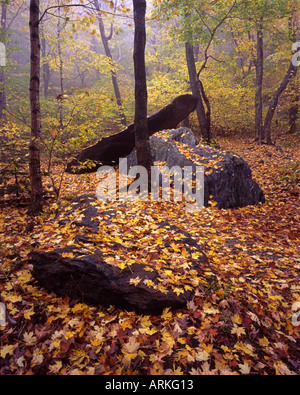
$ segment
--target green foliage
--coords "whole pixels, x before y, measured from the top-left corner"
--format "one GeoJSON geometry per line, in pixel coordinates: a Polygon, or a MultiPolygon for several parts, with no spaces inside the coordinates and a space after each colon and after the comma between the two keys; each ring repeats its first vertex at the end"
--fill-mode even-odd
{"type": "Polygon", "coordinates": [[[4,198],[10,195],[20,198],[28,193],[29,181],[27,168],[28,154],[28,133],[26,133],[22,130],[18,129],[15,124],[9,122],[1,126],[0,147],[0,198],[4,198]]]}
{"type": "Polygon", "coordinates": [[[291,187],[293,188],[300,184],[300,161],[292,161],[279,169],[279,176],[276,180],[277,183],[281,183],[287,187],[291,187]]]}

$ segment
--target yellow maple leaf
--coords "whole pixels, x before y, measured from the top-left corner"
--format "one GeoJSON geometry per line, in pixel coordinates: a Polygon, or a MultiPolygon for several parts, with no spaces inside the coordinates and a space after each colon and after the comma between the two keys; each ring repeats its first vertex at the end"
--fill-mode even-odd
{"type": "Polygon", "coordinates": [[[126,367],[127,367],[132,363],[130,362],[138,356],[138,352],[140,345],[140,343],[136,341],[137,340],[133,337],[131,337],[128,342],[122,347],[123,358],[123,362],[126,367]]]}
{"type": "Polygon", "coordinates": [[[150,336],[156,333],[157,333],[157,329],[156,331],[153,327],[152,329],[147,329],[145,333],[150,336]]]}
{"type": "Polygon", "coordinates": [[[170,320],[168,319],[172,318],[172,313],[170,312],[170,308],[166,308],[163,310],[163,314],[161,316],[162,319],[165,320],[170,320]]]}
{"type": "Polygon", "coordinates": [[[86,365],[89,361],[89,357],[83,349],[77,349],[79,350],[74,350],[71,356],[70,355],[70,360],[74,365],[78,366],[82,364],[86,365]]]}
{"type": "Polygon", "coordinates": [[[127,267],[127,263],[125,262],[120,262],[122,263],[118,263],[117,266],[122,270],[123,270],[127,267]]]}
{"type": "Polygon", "coordinates": [[[43,364],[44,358],[43,354],[41,354],[41,351],[37,349],[37,350],[34,351],[32,361],[31,360],[32,366],[36,365],[40,365],[42,362],[43,364]]]}
{"type": "Polygon", "coordinates": [[[99,347],[104,341],[104,339],[100,339],[96,338],[97,339],[91,339],[90,341],[91,345],[95,347],[99,347]]]}
{"type": "Polygon", "coordinates": [[[141,282],[141,278],[138,276],[135,278],[130,279],[129,284],[136,286],[141,282]]]}
{"type": "Polygon", "coordinates": [[[54,374],[56,374],[61,370],[62,366],[62,361],[55,361],[57,362],[53,365],[50,365],[49,368],[50,372],[54,374]]]}
{"type": "Polygon", "coordinates": [[[26,344],[34,344],[36,341],[37,339],[36,335],[35,337],[33,332],[27,333],[26,331],[23,336],[24,340],[26,344]]]}
{"type": "Polygon", "coordinates": [[[1,358],[5,359],[6,355],[12,355],[14,350],[14,345],[6,345],[1,348],[0,354],[1,358]]]}
{"type": "Polygon", "coordinates": [[[240,350],[244,352],[244,353],[253,357],[256,355],[253,352],[253,348],[250,344],[244,343],[240,341],[241,342],[235,343],[237,344],[233,347],[237,350],[240,350]]]}
{"type": "Polygon", "coordinates": [[[73,258],[74,256],[74,255],[71,251],[70,253],[64,252],[63,254],[62,252],[62,257],[65,258],[73,258]]]}
{"type": "Polygon", "coordinates": [[[238,327],[235,323],[234,326],[231,331],[231,334],[236,334],[238,338],[243,334],[245,334],[245,329],[242,327],[238,327]]]}
{"type": "Polygon", "coordinates": [[[162,245],[163,243],[163,241],[160,237],[156,239],[155,244],[158,245],[162,245]]]}
{"type": "Polygon", "coordinates": [[[80,312],[88,306],[86,304],[78,303],[72,308],[72,312],[75,313],[80,312]]]}
{"type": "Polygon", "coordinates": [[[241,325],[242,324],[242,320],[240,316],[237,314],[235,314],[232,318],[232,322],[238,325],[241,325]]]}
{"type": "Polygon", "coordinates": [[[151,288],[151,287],[155,288],[155,285],[153,281],[148,279],[146,279],[142,282],[148,287],[151,288]]]}
{"type": "Polygon", "coordinates": [[[148,326],[152,325],[150,318],[150,316],[148,315],[144,315],[146,316],[142,316],[140,319],[140,322],[143,328],[144,327],[150,327],[148,326]]]}
{"type": "Polygon", "coordinates": [[[33,309],[31,309],[25,312],[24,313],[24,318],[30,320],[32,315],[36,314],[35,313],[33,309]]]}
{"type": "Polygon", "coordinates": [[[184,293],[184,290],[177,287],[174,287],[173,290],[174,293],[178,296],[183,293],[184,293]]]}
{"type": "Polygon", "coordinates": [[[18,279],[22,284],[27,283],[32,280],[32,274],[28,271],[24,271],[21,276],[20,275],[18,279]]]}
{"type": "Polygon", "coordinates": [[[267,347],[269,344],[269,342],[267,338],[265,337],[261,339],[259,339],[259,342],[260,346],[265,347],[267,347]]]}
{"type": "Polygon", "coordinates": [[[128,320],[125,320],[121,322],[120,323],[121,328],[124,330],[128,328],[128,329],[132,329],[132,323],[130,319],[126,319],[128,320]]]}
{"type": "Polygon", "coordinates": [[[246,362],[243,364],[239,364],[240,372],[243,374],[247,375],[249,374],[251,369],[247,363],[246,362]]]}
{"type": "Polygon", "coordinates": [[[75,333],[76,332],[71,331],[67,331],[64,335],[64,337],[67,341],[68,340],[74,337],[75,333]]]}
{"type": "Polygon", "coordinates": [[[170,245],[175,252],[181,252],[181,248],[173,242],[170,244],[170,245]]]}
{"type": "Polygon", "coordinates": [[[213,307],[210,303],[204,303],[203,307],[203,311],[207,314],[218,314],[219,312],[219,310],[218,309],[213,307]]]}
{"type": "Polygon", "coordinates": [[[136,339],[135,337],[130,337],[128,343],[124,344],[122,348],[122,352],[126,354],[137,354],[137,352],[140,346],[140,344],[136,339]]]}
{"type": "Polygon", "coordinates": [[[210,355],[207,351],[203,350],[200,350],[202,351],[197,352],[195,356],[196,360],[202,362],[204,362],[208,360],[210,356],[210,355]]]}

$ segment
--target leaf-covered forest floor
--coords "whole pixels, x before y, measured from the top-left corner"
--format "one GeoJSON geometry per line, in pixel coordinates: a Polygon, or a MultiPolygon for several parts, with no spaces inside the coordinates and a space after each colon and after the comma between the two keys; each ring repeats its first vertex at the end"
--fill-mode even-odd
{"type": "MultiPolygon", "coordinates": [[[[38,238],[48,240],[49,248],[70,242],[75,235],[67,230],[58,232],[57,225],[53,220],[57,211],[57,204],[49,203],[42,215],[35,220],[34,229],[30,229],[25,207],[1,206],[0,221],[0,287],[1,297],[10,315],[18,323],[1,328],[0,374],[152,374],[300,374],[300,327],[292,324],[293,307],[300,299],[299,212],[299,151],[295,140],[287,147],[281,141],[283,152],[272,146],[258,146],[247,140],[219,139],[220,147],[241,154],[251,167],[254,179],[261,185],[266,197],[266,204],[234,210],[218,210],[214,204],[198,213],[187,214],[182,204],[141,202],[137,205],[128,204],[126,211],[119,211],[119,225],[109,237],[122,237],[125,227],[139,230],[139,243],[155,223],[168,221],[189,232],[201,245],[219,279],[197,289],[195,299],[187,304],[187,308],[173,311],[166,309],[161,315],[153,316],[142,315],[117,309],[87,306],[81,302],[58,297],[40,288],[32,277],[32,269],[27,255],[33,250],[36,238],[33,233],[40,231],[38,238]]],[[[62,206],[83,193],[96,191],[97,181],[95,174],[78,176],[66,175],[61,196],[62,206]]],[[[160,238],[156,238],[157,253],[160,253],[160,238]]],[[[180,251],[173,250],[177,258],[180,251]]],[[[112,209],[113,203],[107,203],[112,209]]]]}

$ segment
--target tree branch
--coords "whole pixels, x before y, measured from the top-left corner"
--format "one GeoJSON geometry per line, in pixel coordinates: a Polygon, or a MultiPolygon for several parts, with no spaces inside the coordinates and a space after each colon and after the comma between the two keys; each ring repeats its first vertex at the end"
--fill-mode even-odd
{"type": "Polygon", "coordinates": [[[198,14],[209,31],[211,35],[210,39],[205,49],[204,54],[205,59],[197,75],[199,79],[199,77],[201,73],[205,68],[209,58],[214,58],[210,55],[208,55],[208,51],[210,47],[216,33],[219,28],[225,21],[227,19],[234,8],[236,4],[236,0],[234,0],[234,1],[227,13],[225,15],[213,29],[210,28],[205,22],[203,17],[198,12],[198,14]]]}
{"type": "Polygon", "coordinates": [[[82,3],[74,4],[63,5],[55,6],[51,6],[45,9],[40,18],[38,22],[39,23],[41,22],[45,15],[49,10],[54,9],[64,8],[75,7],[82,7],[90,9],[92,9],[93,8],[88,6],[93,3],[92,2],[92,1],[87,2],[89,3],[83,4],[82,3]]]}

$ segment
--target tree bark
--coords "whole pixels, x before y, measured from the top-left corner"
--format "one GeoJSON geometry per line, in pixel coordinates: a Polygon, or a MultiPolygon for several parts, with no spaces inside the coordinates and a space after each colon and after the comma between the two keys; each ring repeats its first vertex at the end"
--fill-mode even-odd
{"type": "MultiPolygon", "coordinates": [[[[288,134],[293,134],[296,132],[298,115],[299,105],[299,93],[296,93],[293,100],[293,105],[290,107],[289,112],[289,127],[288,134]]],[[[296,86],[295,90],[296,92],[297,88],[296,86]]]]}
{"type": "MultiPolygon", "coordinates": [[[[296,132],[299,107],[299,82],[296,77],[297,75],[298,67],[295,71],[293,80],[291,85],[291,90],[292,102],[289,111],[289,127],[288,134],[292,134],[296,132]]],[[[299,22],[297,13],[296,12],[288,18],[288,22],[289,34],[289,38],[290,42],[294,45],[294,43],[299,42],[299,33],[300,35],[299,26],[299,22]]]]}
{"type": "Polygon", "coordinates": [[[39,94],[40,84],[40,49],[39,26],[39,0],[30,0],[30,22],[29,20],[30,32],[31,58],[30,81],[30,95],[31,117],[31,139],[29,147],[29,164],[31,193],[31,197],[28,214],[35,215],[41,212],[43,207],[43,191],[40,164],[40,149],[41,129],[40,106],[40,98],[39,94]]]}
{"type": "Polygon", "coordinates": [[[61,34],[62,30],[61,25],[61,15],[60,0],[58,0],[58,13],[57,34],[57,46],[58,50],[59,68],[59,75],[60,91],[58,96],[59,118],[59,126],[61,131],[63,131],[64,127],[63,122],[63,98],[64,92],[63,73],[64,65],[63,61],[61,44],[62,42],[61,34]]]}
{"type": "Polygon", "coordinates": [[[262,90],[263,78],[263,70],[264,72],[263,65],[263,28],[262,17],[257,32],[257,56],[255,61],[256,73],[256,84],[255,107],[255,120],[256,140],[261,144],[264,139],[263,116],[262,90]]]}
{"type": "Polygon", "coordinates": [[[109,41],[112,37],[113,26],[111,26],[111,32],[108,37],[105,32],[105,29],[103,21],[99,12],[100,8],[98,0],[94,0],[94,5],[98,13],[98,17],[97,15],[99,25],[99,29],[102,41],[106,56],[110,59],[111,63],[111,68],[112,82],[117,103],[121,120],[121,124],[125,126],[127,125],[127,122],[122,102],[121,95],[118,82],[116,71],[114,69],[114,63],[111,51],[109,45],[109,41]]]}
{"type": "Polygon", "coordinates": [[[272,143],[271,138],[271,126],[274,115],[278,102],[280,96],[284,91],[291,80],[296,74],[297,70],[297,67],[291,63],[287,72],[284,78],[273,97],[272,101],[271,102],[265,119],[264,126],[264,135],[266,139],[267,144],[271,144],[272,143]]]}
{"type": "MultiPolygon", "coordinates": [[[[7,120],[6,108],[7,108],[6,98],[5,81],[6,77],[5,76],[4,66],[1,66],[0,69],[0,121],[6,122],[7,120]]],[[[2,6],[1,21],[1,29],[4,35],[4,42],[6,42],[6,31],[7,11],[7,4],[3,2],[2,6]]]]}
{"type": "Polygon", "coordinates": [[[51,75],[49,63],[46,59],[47,54],[46,51],[47,43],[44,32],[43,24],[41,23],[40,23],[41,43],[41,54],[43,59],[42,66],[43,87],[44,97],[48,97],[48,93],[50,80],[50,75],[51,75]]]}
{"type": "MultiPolygon", "coordinates": [[[[150,176],[151,172],[151,167],[153,164],[150,147],[147,114],[147,83],[146,78],[145,57],[146,35],[145,21],[146,9],[146,0],[133,0],[134,12],[135,33],[134,36],[134,60],[135,82],[135,120],[134,124],[136,153],[137,153],[137,164],[146,168],[150,176]]],[[[150,182],[150,177],[148,181],[150,182]]]]}
{"type": "MultiPolygon", "coordinates": [[[[200,85],[198,80],[195,61],[194,52],[194,46],[189,43],[185,43],[186,51],[186,56],[188,69],[191,88],[193,96],[198,97],[198,104],[196,110],[197,115],[200,128],[201,135],[204,141],[207,142],[209,141],[208,124],[202,97],[200,89],[200,85]]],[[[200,135],[196,136],[200,138],[200,135]]]]}

